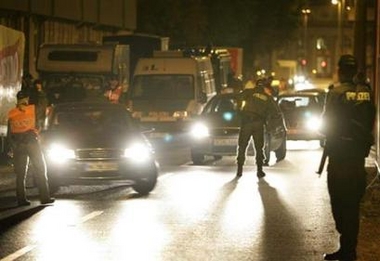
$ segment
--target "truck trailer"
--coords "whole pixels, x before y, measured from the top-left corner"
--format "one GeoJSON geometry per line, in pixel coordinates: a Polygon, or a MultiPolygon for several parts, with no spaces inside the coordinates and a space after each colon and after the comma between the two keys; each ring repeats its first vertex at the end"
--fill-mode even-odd
{"type": "Polygon", "coordinates": [[[0,152],[2,161],[7,157],[8,147],[6,141],[7,126],[8,112],[16,105],[16,94],[21,88],[23,72],[24,49],[25,41],[24,33],[4,26],[0,25],[0,126],[1,150],[0,152]]]}

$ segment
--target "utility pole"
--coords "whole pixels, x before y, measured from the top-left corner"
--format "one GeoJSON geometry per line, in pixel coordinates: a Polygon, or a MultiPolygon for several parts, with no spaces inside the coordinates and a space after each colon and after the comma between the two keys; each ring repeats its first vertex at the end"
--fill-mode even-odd
{"type": "Polygon", "coordinates": [[[357,57],[359,70],[366,72],[366,47],[367,25],[366,27],[367,21],[367,0],[356,0],[355,13],[354,36],[354,56],[357,57]]]}

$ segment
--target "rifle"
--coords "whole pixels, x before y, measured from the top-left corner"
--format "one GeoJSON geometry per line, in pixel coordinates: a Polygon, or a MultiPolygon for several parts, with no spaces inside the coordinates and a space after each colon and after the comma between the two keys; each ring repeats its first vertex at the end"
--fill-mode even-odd
{"type": "Polygon", "coordinates": [[[325,165],[326,160],[328,155],[327,154],[326,147],[324,147],[322,156],[320,162],[318,170],[316,173],[319,174],[319,177],[322,173],[325,165]]]}

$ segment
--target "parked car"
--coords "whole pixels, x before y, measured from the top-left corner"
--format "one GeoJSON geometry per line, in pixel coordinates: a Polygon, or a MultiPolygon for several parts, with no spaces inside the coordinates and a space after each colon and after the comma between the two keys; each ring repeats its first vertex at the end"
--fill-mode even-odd
{"type": "Polygon", "coordinates": [[[79,102],[75,103],[67,103],[55,105],[47,119],[41,137],[43,149],[46,157],[48,176],[51,186],[54,190],[63,185],[91,185],[95,184],[122,183],[130,186],[137,192],[141,194],[147,194],[155,188],[158,175],[158,164],[154,157],[154,150],[134,121],[131,115],[122,105],[107,103],[90,103],[79,102]]]}
{"type": "Polygon", "coordinates": [[[320,140],[322,147],[324,138],[318,131],[321,126],[321,116],[323,109],[323,102],[321,100],[322,93],[302,91],[283,93],[277,97],[277,101],[284,116],[287,130],[287,140],[320,140]]]}
{"type": "MultiPolygon", "coordinates": [[[[191,158],[194,164],[204,164],[205,156],[211,156],[218,160],[224,156],[235,156],[237,150],[240,120],[240,115],[238,111],[237,94],[230,93],[220,94],[215,96],[208,102],[200,115],[194,122],[190,130],[191,142],[191,158]]],[[[265,133],[265,157],[269,163],[271,151],[275,152],[277,161],[284,159],[286,155],[286,132],[284,119],[279,108],[276,116],[269,119],[265,133]]],[[[255,153],[251,141],[247,151],[248,155],[254,155],[255,153]]]]}

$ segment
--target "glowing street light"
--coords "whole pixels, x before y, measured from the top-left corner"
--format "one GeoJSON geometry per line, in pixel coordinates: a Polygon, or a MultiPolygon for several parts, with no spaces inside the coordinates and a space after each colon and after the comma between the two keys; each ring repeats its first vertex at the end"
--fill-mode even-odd
{"type": "Polygon", "coordinates": [[[337,32],[337,43],[338,55],[341,55],[343,52],[343,40],[344,36],[343,31],[343,7],[345,7],[345,0],[331,0],[331,2],[333,5],[337,5],[337,15],[338,19],[337,32]]]}

